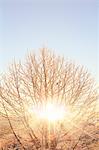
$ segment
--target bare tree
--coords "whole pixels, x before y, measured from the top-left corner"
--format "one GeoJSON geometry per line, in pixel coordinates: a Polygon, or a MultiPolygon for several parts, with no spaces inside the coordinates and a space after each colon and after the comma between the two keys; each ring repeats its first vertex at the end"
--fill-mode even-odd
{"type": "MultiPolygon", "coordinates": [[[[10,125],[11,130],[12,130],[15,137],[24,150],[23,143],[22,145],[23,140],[18,135],[15,124],[14,123],[16,119],[18,122],[18,127],[22,126],[24,132],[31,140],[33,144],[31,149],[39,149],[43,150],[47,149],[52,150],[64,150],[69,149],[67,150],[82,149],[77,147],[82,146],[81,142],[84,138],[84,134],[94,139],[93,135],[86,130],[86,126],[92,121],[95,115],[95,106],[98,95],[96,86],[94,80],[85,68],[70,61],[65,61],[63,57],[60,57],[50,52],[47,48],[42,48],[38,57],[35,54],[29,53],[24,64],[14,62],[9,68],[9,72],[2,76],[0,88],[0,101],[1,115],[7,118],[10,125]],[[49,123],[44,120],[36,118],[36,117],[33,113],[28,111],[34,107],[39,108],[39,106],[46,105],[50,100],[53,104],[54,100],[58,105],[64,104],[65,111],[67,107],[72,115],[70,116],[65,116],[63,120],[55,123],[54,125],[50,124],[50,131],[49,128],[49,123]]],[[[88,144],[86,144],[86,148],[88,148],[88,144]]]]}

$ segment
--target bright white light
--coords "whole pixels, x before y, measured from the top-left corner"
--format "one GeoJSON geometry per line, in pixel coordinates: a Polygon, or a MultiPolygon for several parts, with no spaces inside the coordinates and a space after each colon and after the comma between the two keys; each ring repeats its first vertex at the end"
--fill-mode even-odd
{"type": "Polygon", "coordinates": [[[65,112],[64,107],[62,106],[59,107],[58,105],[51,103],[47,103],[45,107],[44,106],[42,110],[40,110],[40,114],[39,114],[41,118],[48,119],[46,120],[52,121],[56,121],[60,120],[64,118],[65,112]]]}
{"type": "Polygon", "coordinates": [[[35,106],[30,109],[29,110],[29,111],[32,115],[34,112],[35,116],[36,116],[40,118],[41,119],[47,120],[52,122],[61,120],[66,116],[64,115],[68,114],[68,112],[63,105],[59,106],[61,105],[55,103],[49,102],[48,103],[41,105],[40,105],[36,107],[35,106]]]}

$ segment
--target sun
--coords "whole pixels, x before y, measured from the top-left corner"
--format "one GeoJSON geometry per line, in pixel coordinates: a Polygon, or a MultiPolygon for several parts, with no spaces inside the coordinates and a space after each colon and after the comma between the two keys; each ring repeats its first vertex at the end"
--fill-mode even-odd
{"type": "Polygon", "coordinates": [[[47,103],[44,107],[43,105],[43,109],[40,110],[40,115],[39,113],[40,117],[40,118],[45,119],[52,122],[53,121],[58,121],[63,119],[65,115],[65,110],[63,106],[59,106],[58,104],[52,103],[47,103]]]}
{"type": "Polygon", "coordinates": [[[54,102],[50,102],[49,100],[49,102],[37,105],[38,106],[33,106],[28,109],[29,113],[34,115],[36,117],[42,120],[44,120],[52,122],[62,121],[65,117],[67,115],[69,115],[69,111],[65,108],[63,104],[59,104],[54,102]]]}

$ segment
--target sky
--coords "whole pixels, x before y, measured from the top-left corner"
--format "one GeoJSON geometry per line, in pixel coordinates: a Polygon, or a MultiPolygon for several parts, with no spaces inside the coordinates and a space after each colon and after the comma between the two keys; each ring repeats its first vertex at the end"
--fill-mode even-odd
{"type": "Polygon", "coordinates": [[[97,78],[99,73],[98,68],[99,68],[98,55],[99,57],[98,48],[99,48],[98,43],[98,32],[99,34],[98,27],[98,1],[94,0],[0,0],[0,72],[4,72],[7,68],[8,64],[12,62],[13,58],[19,59],[23,59],[28,51],[32,51],[37,52],[39,48],[47,47],[59,55],[66,56],[64,57],[75,61],[78,63],[83,65],[88,68],[90,73],[92,73],[95,78],[97,78]]]}

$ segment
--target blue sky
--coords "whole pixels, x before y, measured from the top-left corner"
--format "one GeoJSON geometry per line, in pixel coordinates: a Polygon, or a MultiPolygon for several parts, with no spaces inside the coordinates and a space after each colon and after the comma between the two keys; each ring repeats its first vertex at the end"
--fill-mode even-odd
{"type": "Polygon", "coordinates": [[[41,47],[45,46],[55,51],[56,53],[77,61],[78,63],[83,65],[87,67],[91,73],[95,76],[98,72],[98,32],[97,34],[98,28],[98,9],[97,11],[98,3],[94,0],[13,0],[0,0],[0,72],[4,71],[15,56],[16,59],[23,59],[26,53],[31,50],[36,51],[41,47]]]}

